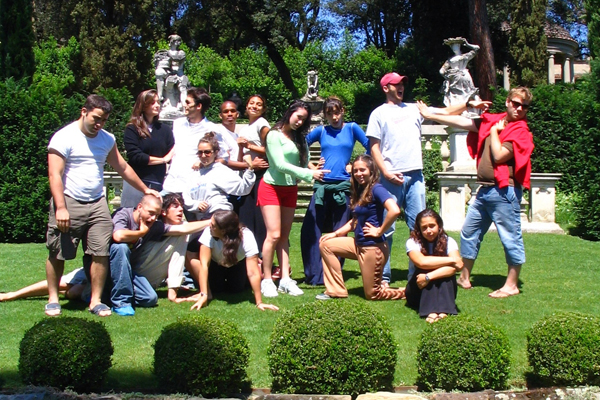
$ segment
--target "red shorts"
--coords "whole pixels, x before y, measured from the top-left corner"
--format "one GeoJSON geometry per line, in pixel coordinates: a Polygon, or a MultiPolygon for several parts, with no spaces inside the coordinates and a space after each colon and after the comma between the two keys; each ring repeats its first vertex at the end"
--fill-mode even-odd
{"type": "Polygon", "coordinates": [[[296,208],[298,195],[298,189],[297,185],[291,186],[277,186],[266,183],[261,178],[258,189],[257,206],[275,205],[283,207],[296,208]]]}

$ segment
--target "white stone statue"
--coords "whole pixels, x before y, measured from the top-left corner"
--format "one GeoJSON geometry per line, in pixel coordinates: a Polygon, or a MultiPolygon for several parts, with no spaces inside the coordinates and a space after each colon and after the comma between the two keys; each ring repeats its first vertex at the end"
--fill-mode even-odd
{"type": "Polygon", "coordinates": [[[183,106],[187,97],[188,77],[184,75],[185,51],[178,49],[182,41],[180,35],[169,35],[169,50],[161,50],[156,53],[154,57],[156,82],[158,95],[162,104],[161,118],[175,118],[183,115],[183,106]]]}
{"type": "Polygon", "coordinates": [[[467,40],[461,37],[445,39],[444,44],[450,46],[454,53],[442,66],[440,73],[445,79],[443,86],[442,93],[444,93],[444,104],[447,106],[466,103],[469,99],[478,98],[478,90],[474,85],[472,78],[467,67],[469,61],[473,59],[480,47],[476,45],[467,43],[467,40]],[[463,45],[471,50],[462,55],[461,48],[463,45]]]}
{"type": "Polygon", "coordinates": [[[318,75],[316,71],[312,70],[307,72],[307,91],[305,97],[309,99],[313,100],[317,99],[318,95],[319,86],[318,85],[318,75]]]}

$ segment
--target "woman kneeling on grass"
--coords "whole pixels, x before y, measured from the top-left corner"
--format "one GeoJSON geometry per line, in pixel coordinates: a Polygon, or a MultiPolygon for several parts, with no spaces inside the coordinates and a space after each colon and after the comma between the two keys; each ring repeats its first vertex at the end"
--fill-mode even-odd
{"type": "Polygon", "coordinates": [[[210,229],[205,229],[200,238],[199,265],[199,279],[200,293],[194,296],[197,300],[191,309],[199,309],[207,304],[209,297],[220,292],[228,292],[235,293],[242,292],[250,284],[254,294],[256,305],[260,310],[279,310],[276,306],[262,302],[260,287],[261,281],[261,273],[258,263],[258,249],[256,241],[252,232],[241,224],[236,213],[232,211],[216,211],[211,218],[210,229]]]}
{"type": "Polygon", "coordinates": [[[387,243],[382,236],[399,216],[400,210],[388,191],[379,182],[379,173],[370,156],[366,155],[359,155],[352,164],[351,193],[350,209],[353,217],[350,221],[336,231],[322,236],[320,240],[320,249],[323,260],[323,272],[326,289],[325,293],[317,295],[317,300],[326,300],[336,297],[348,297],[348,292],[344,283],[339,257],[358,260],[362,275],[365,297],[369,300],[395,300],[405,298],[404,289],[383,288],[382,283],[383,268],[389,255],[387,243]],[[354,228],[354,238],[345,236],[354,228]],[[387,212],[384,219],[384,210],[387,212]]]}
{"type": "Polygon", "coordinates": [[[406,244],[406,250],[411,262],[416,267],[410,266],[410,270],[414,271],[410,277],[406,290],[407,304],[418,310],[421,317],[425,317],[427,322],[432,323],[450,314],[457,315],[457,310],[455,302],[457,291],[456,273],[463,268],[463,263],[459,253],[458,246],[455,240],[447,235],[443,228],[443,222],[439,214],[430,209],[425,209],[418,214],[415,221],[415,226],[406,244]]]}

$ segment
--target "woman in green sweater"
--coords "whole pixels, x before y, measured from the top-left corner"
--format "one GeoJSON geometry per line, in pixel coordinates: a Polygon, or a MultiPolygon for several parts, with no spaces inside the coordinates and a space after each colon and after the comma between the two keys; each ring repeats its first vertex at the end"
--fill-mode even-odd
{"type": "Polygon", "coordinates": [[[262,250],[264,279],[261,283],[261,291],[264,297],[276,297],[281,292],[296,296],[304,293],[290,277],[289,250],[289,236],[293,221],[298,195],[297,181],[300,179],[309,182],[313,179],[321,180],[327,171],[320,169],[308,169],[309,152],[305,137],[310,125],[311,113],[309,106],[305,102],[295,101],[267,135],[266,142],[266,151],[269,163],[269,167],[259,185],[257,203],[260,207],[265,222],[267,233],[262,250]],[[276,251],[281,265],[282,276],[278,290],[273,281],[271,274],[273,258],[276,251]]]}

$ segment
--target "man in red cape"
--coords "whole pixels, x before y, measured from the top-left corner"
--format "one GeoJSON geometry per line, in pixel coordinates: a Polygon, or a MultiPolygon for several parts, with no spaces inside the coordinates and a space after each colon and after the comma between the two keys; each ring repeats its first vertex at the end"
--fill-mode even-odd
{"type": "MultiPolygon", "coordinates": [[[[492,222],[495,224],[503,246],[508,267],[507,279],[503,287],[488,294],[493,298],[503,298],[519,294],[518,281],[521,266],[526,261],[520,221],[520,205],[523,188],[530,188],[531,163],[530,158],[534,147],[532,135],[527,125],[526,116],[532,97],[530,91],[524,87],[511,89],[506,100],[506,112],[499,114],[483,113],[480,119],[471,119],[456,115],[432,114],[424,104],[420,103],[419,108],[424,118],[469,131],[467,138],[467,145],[471,156],[477,159],[477,183],[481,184],[474,201],[469,207],[465,221],[461,231],[461,255],[465,266],[457,283],[465,289],[471,289],[470,276],[482,240],[492,222]]],[[[464,109],[470,104],[466,102],[464,109]]]]}

